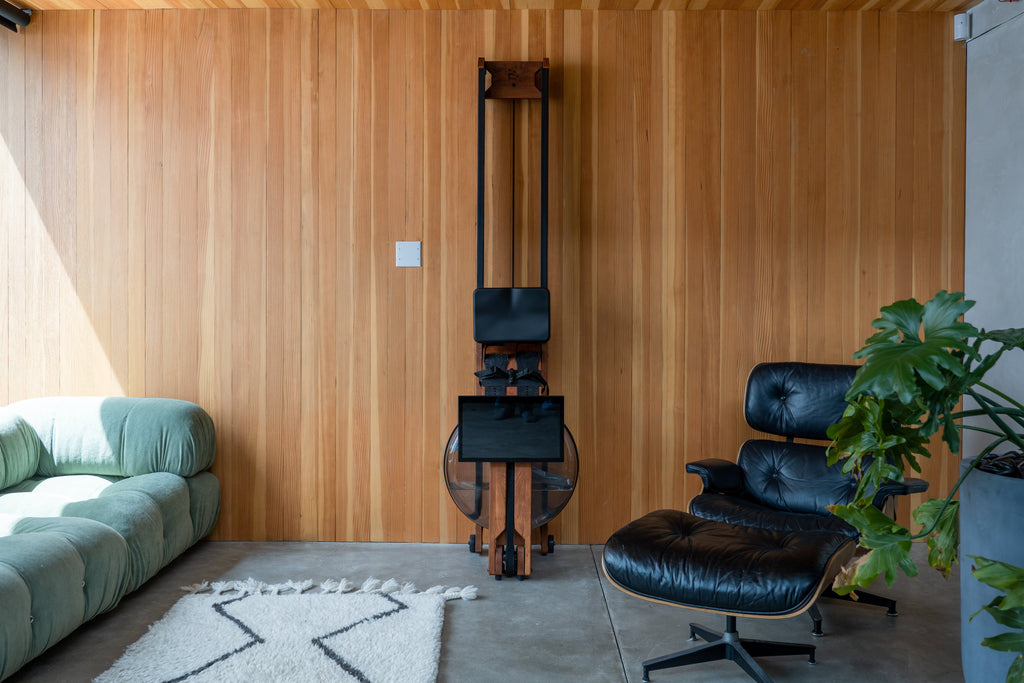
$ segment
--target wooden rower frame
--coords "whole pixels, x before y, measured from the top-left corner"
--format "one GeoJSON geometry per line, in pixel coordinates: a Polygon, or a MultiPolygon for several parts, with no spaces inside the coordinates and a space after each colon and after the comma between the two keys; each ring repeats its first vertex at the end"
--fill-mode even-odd
{"type": "MultiPolygon", "coordinates": [[[[492,462],[481,464],[489,469],[489,487],[488,491],[489,525],[487,529],[488,573],[498,578],[510,576],[528,577],[532,572],[532,546],[538,545],[542,556],[553,550],[554,543],[547,522],[533,529],[532,524],[533,493],[532,488],[533,462],[492,462]],[[510,535],[515,554],[514,571],[509,569],[508,544],[510,535]]],[[[502,345],[478,344],[477,366],[484,368],[484,358],[491,349],[508,355],[511,364],[520,350],[539,353],[538,369],[543,374],[545,364],[544,345],[532,343],[511,343],[502,345]]],[[[477,524],[469,544],[471,552],[484,554],[484,527],[477,524]]],[[[485,391],[481,385],[478,392],[483,395],[485,391]]],[[[519,389],[512,387],[517,395],[519,389]]]]}
{"type": "MultiPolygon", "coordinates": [[[[532,545],[539,544],[541,555],[546,555],[554,546],[546,523],[535,529],[532,525],[532,492],[533,462],[494,462],[484,464],[489,470],[487,549],[489,574],[499,579],[505,576],[529,577],[532,572],[532,545]]],[[[541,131],[540,223],[541,231],[541,287],[547,287],[548,172],[549,61],[487,61],[480,57],[478,64],[478,194],[477,229],[478,287],[483,287],[484,240],[485,140],[485,103],[487,99],[515,100],[524,99],[540,99],[542,112],[541,131]]],[[[477,368],[483,371],[488,350],[501,348],[511,363],[521,349],[536,352],[539,358],[538,368],[542,374],[545,366],[545,345],[541,343],[519,343],[511,341],[504,344],[478,344],[477,368]]],[[[470,551],[484,553],[484,528],[476,524],[476,532],[470,539],[470,551]]],[[[479,393],[486,393],[481,384],[479,393]]],[[[511,387],[518,394],[519,388],[511,387]]]]}

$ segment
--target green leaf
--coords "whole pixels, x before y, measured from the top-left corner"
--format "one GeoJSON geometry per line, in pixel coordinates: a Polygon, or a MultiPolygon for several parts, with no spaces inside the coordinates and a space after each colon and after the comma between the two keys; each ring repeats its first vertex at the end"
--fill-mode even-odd
{"type": "Polygon", "coordinates": [[[973,617],[983,611],[989,614],[997,624],[1019,630],[1024,629],[1024,608],[1018,608],[1007,610],[999,609],[995,604],[1000,601],[998,597],[987,605],[984,606],[969,619],[973,619],[973,617]]]}
{"type": "Polygon", "coordinates": [[[963,300],[963,294],[941,291],[923,306],[913,299],[899,301],[881,309],[881,317],[871,323],[878,330],[854,356],[867,359],[859,370],[847,395],[848,401],[861,394],[869,394],[881,399],[895,399],[906,405],[919,401],[928,388],[941,396],[940,404],[948,404],[947,398],[953,397],[954,404],[959,398],[958,386],[949,380],[966,376],[964,357],[976,354],[968,340],[980,333],[973,326],[957,320],[975,303],[963,300]]]}
{"type": "Polygon", "coordinates": [[[1007,674],[1006,683],[1024,683],[1024,655],[1021,655],[1015,658],[1009,669],[1007,674]]]}
{"type": "Polygon", "coordinates": [[[930,499],[918,506],[913,513],[913,520],[922,526],[924,530],[932,529],[927,538],[927,545],[929,549],[929,564],[940,571],[944,577],[948,577],[953,564],[958,559],[959,537],[959,501],[951,501],[946,505],[944,499],[930,499]]]}
{"type": "Polygon", "coordinates": [[[1024,606],[1024,569],[1007,563],[976,556],[970,556],[977,566],[971,573],[979,582],[1001,591],[1004,594],[998,604],[999,609],[1008,610],[1024,606]]]}
{"type": "Polygon", "coordinates": [[[916,456],[929,457],[927,439],[918,428],[902,426],[904,421],[917,419],[908,415],[906,409],[896,402],[887,402],[866,394],[853,399],[848,405],[840,422],[829,427],[828,434],[833,441],[828,450],[828,462],[833,465],[843,458],[842,473],[857,477],[859,485],[854,502],[869,501],[879,486],[891,481],[903,482],[905,470],[921,471],[916,456]],[[894,406],[898,409],[898,414],[891,411],[894,406]]]}
{"type": "Polygon", "coordinates": [[[1006,680],[1012,683],[1024,683],[1024,569],[1005,563],[975,556],[970,556],[977,566],[972,572],[973,576],[983,583],[1003,591],[1008,594],[998,596],[971,616],[972,621],[982,610],[988,613],[997,624],[1016,630],[983,639],[982,645],[1000,651],[1023,653],[1015,659],[1008,670],[1006,680]]]}
{"type": "Polygon", "coordinates": [[[981,644],[995,650],[1009,652],[1017,652],[1024,653],[1024,633],[1018,633],[1008,632],[983,639],[981,644]]]}
{"type": "Polygon", "coordinates": [[[970,556],[976,564],[976,569],[972,570],[972,575],[981,582],[992,587],[1003,591],[1012,590],[1024,582],[1024,569],[1013,565],[979,556],[970,556]]]}
{"type": "Polygon", "coordinates": [[[1024,328],[1009,328],[989,331],[981,331],[979,335],[980,339],[993,341],[1002,345],[1008,348],[1013,348],[1024,349],[1024,328]]]}
{"type": "Polygon", "coordinates": [[[915,564],[909,554],[912,543],[909,530],[896,523],[875,507],[869,504],[845,505],[829,506],[832,512],[860,530],[861,534],[860,545],[872,551],[863,557],[852,578],[852,585],[856,587],[867,587],[879,576],[884,576],[887,585],[891,586],[897,577],[899,570],[908,576],[916,576],[918,572],[915,564]]]}

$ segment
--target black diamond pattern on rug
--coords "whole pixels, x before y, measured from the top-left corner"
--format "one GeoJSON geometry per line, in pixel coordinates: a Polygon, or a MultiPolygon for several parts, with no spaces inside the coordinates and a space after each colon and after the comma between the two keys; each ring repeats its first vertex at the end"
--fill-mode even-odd
{"type": "Polygon", "coordinates": [[[395,607],[362,619],[342,628],[313,639],[312,643],[321,650],[340,667],[361,683],[370,683],[369,679],[357,668],[348,662],[326,644],[326,641],[345,633],[359,626],[381,620],[399,613],[404,610],[408,609],[408,606],[390,595],[381,594],[380,597],[392,603],[395,607]]]}
{"type": "MultiPolygon", "coordinates": [[[[311,639],[310,643],[321,651],[342,670],[361,683],[371,683],[367,675],[330,646],[327,641],[343,635],[361,626],[377,622],[407,610],[409,606],[391,595],[378,593],[377,597],[390,603],[391,607],[311,639]]],[[[254,596],[245,595],[215,603],[210,607],[218,616],[230,622],[243,633],[248,640],[237,648],[225,653],[186,673],[162,683],[179,683],[199,675],[214,666],[257,646],[268,645],[268,641],[255,630],[255,625],[247,623],[237,616],[228,611],[227,607],[254,596]]]]}

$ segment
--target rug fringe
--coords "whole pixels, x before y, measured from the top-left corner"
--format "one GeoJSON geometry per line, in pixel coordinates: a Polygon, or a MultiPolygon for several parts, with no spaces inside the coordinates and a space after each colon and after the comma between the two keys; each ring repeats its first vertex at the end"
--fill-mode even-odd
{"type": "Polygon", "coordinates": [[[466,600],[476,600],[478,593],[477,587],[471,585],[464,587],[437,585],[422,591],[418,590],[412,582],[401,583],[392,578],[382,581],[373,577],[367,578],[356,590],[356,584],[346,578],[338,580],[326,579],[317,584],[311,579],[300,581],[289,580],[283,583],[269,584],[250,577],[245,580],[204,582],[184,586],[180,589],[189,594],[210,593],[217,595],[236,593],[243,595],[266,595],[301,594],[318,587],[321,593],[339,593],[399,595],[436,594],[448,601],[457,599],[466,600]]]}

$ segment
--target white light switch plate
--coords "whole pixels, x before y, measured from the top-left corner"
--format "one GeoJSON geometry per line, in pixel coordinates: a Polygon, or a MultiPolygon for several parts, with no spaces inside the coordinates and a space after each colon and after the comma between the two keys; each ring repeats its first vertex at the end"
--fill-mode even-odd
{"type": "Polygon", "coordinates": [[[396,241],[395,245],[396,263],[396,267],[421,267],[421,241],[396,241]]]}

